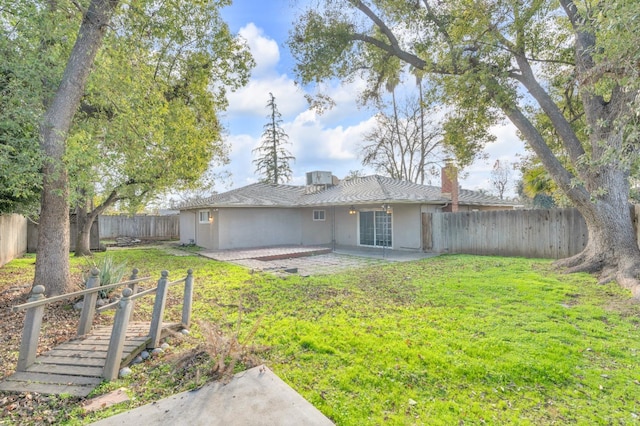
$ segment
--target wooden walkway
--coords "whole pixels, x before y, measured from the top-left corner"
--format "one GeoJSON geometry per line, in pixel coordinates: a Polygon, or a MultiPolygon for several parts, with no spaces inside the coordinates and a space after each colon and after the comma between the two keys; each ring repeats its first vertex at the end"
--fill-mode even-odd
{"type": "MultiPolygon", "coordinates": [[[[67,394],[75,396],[84,397],[104,381],[103,374],[112,328],[112,326],[104,326],[94,327],[91,334],[79,337],[62,344],[36,358],[35,362],[22,372],[17,372],[7,377],[0,382],[0,390],[5,391],[28,392],[37,392],[47,394],[67,394]]],[[[151,343],[151,339],[149,335],[150,323],[130,323],[127,328],[124,348],[121,360],[121,366],[126,366],[151,343]]],[[[181,328],[181,324],[163,323],[162,332],[162,338],[172,331],[181,328]]]]}

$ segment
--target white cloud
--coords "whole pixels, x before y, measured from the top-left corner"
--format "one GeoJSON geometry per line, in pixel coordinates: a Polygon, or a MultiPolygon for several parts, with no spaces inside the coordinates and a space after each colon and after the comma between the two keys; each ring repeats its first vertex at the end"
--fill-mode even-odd
{"type": "Polygon", "coordinates": [[[280,54],[277,42],[272,39],[265,36],[263,30],[251,22],[239,30],[239,35],[246,40],[256,64],[255,68],[252,71],[252,75],[259,78],[261,75],[271,73],[280,60],[280,54]]]}
{"type": "Polygon", "coordinates": [[[305,162],[320,161],[329,164],[333,161],[357,160],[358,145],[362,139],[362,134],[372,126],[372,120],[364,121],[350,126],[324,127],[321,121],[316,120],[312,122],[300,120],[289,124],[286,130],[291,140],[294,144],[293,150],[296,156],[305,162]]]}
{"type": "Polygon", "coordinates": [[[297,113],[301,109],[306,107],[306,102],[302,92],[298,90],[293,81],[285,75],[262,79],[252,79],[246,87],[228,95],[229,104],[228,111],[229,115],[234,114],[245,114],[255,116],[255,119],[266,116],[268,112],[266,106],[269,99],[269,92],[274,95],[276,104],[280,113],[285,116],[297,113]]]}
{"type": "Polygon", "coordinates": [[[244,114],[255,118],[245,117],[245,119],[252,119],[265,116],[267,112],[266,107],[269,97],[269,93],[273,93],[278,109],[283,116],[298,113],[306,104],[303,94],[297,87],[294,81],[286,75],[279,75],[276,70],[280,57],[278,45],[275,41],[265,36],[261,28],[256,27],[253,23],[249,23],[240,30],[240,35],[246,39],[257,65],[252,71],[252,76],[248,85],[235,92],[228,94],[229,105],[227,114],[232,117],[236,114],[244,114]]]}

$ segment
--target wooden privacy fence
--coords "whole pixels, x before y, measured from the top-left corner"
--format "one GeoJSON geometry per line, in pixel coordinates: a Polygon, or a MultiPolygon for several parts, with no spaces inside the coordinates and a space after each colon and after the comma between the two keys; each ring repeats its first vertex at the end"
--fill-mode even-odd
{"type": "Polygon", "coordinates": [[[0,215],[0,266],[14,259],[23,255],[27,249],[27,218],[16,214],[10,214],[8,215],[0,215]]]}
{"type": "Polygon", "coordinates": [[[137,278],[138,269],[134,269],[131,278],[127,281],[108,285],[100,286],[99,271],[93,268],[84,290],[48,298],[44,296],[45,288],[40,285],[34,287],[27,303],[13,307],[13,311],[26,310],[24,325],[17,367],[17,372],[25,372],[36,360],[37,345],[45,306],[53,302],[72,299],[80,296],[84,297],[77,334],[79,337],[91,333],[92,324],[96,311],[98,292],[124,286],[121,299],[111,304],[100,307],[98,311],[116,308],[114,322],[110,335],[106,358],[101,377],[110,380],[117,378],[123,353],[127,328],[132,317],[135,300],[151,294],[156,294],[146,347],[155,348],[159,346],[163,325],[163,320],[168,288],[183,283],[184,287],[181,327],[187,329],[190,325],[193,291],[193,272],[189,270],[186,277],[169,283],[167,271],[163,271],[156,287],[138,292],[139,283],[150,280],[150,277],[137,278]]]}
{"type": "Polygon", "coordinates": [[[512,210],[442,213],[422,213],[422,234],[424,250],[442,253],[452,253],[486,255],[515,256],[543,258],[564,258],[579,253],[587,243],[588,233],[585,221],[577,209],[553,209],[549,210],[512,210]]]}
{"type": "Polygon", "coordinates": [[[131,237],[140,238],[159,238],[174,239],[179,238],[179,215],[159,216],[118,216],[104,215],[99,217],[99,234],[101,238],[131,237]]]}

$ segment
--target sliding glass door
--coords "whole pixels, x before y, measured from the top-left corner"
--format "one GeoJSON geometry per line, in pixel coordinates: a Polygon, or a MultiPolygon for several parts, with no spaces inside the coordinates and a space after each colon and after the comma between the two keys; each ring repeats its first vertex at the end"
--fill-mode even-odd
{"type": "Polygon", "coordinates": [[[392,215],[387,213],[386,211],[359,211],[359,244],[365,246],[392,247],[392,215]]]}

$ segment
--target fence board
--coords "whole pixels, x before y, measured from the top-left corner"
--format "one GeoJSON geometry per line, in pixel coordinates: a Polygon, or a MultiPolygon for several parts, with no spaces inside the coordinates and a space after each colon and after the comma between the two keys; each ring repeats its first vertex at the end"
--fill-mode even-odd
{"type": "MultiPolygon", "coordinates": [[[[38,225],[30,221],[28,222],[27,252],[32,253],[37,253],[38,235],[38,225]]],[[[90,232],[90,250],[100,250],[100,236],[98,230],[98,225],[94,220],[90,232]]],[[[77,224],[75,215],[70,215],[70,251],[74,251],[77,240],[77,224]]]]}
{"type": "Polygon", "coordinates": [[[175,239],[179,238],[179,215],[161,216],[109,216],[105,215],[99,217],[99,231],[101,238],[132,237],[139,238],[162,239],[175,239]]]}
{"type": "Polygon", "coordinates": [[[13,214],[7,215],[0,215],[0,266],[14,259],[23,255],[27,249],[27,219],[21,215],[13,214]]]}
{"type": "Polygon", "coordinates": [[[468,254],[514,256],[545,258],[564,258],[580,252],[586,244],[588,235],[585,221],[576,209],[554,209],[552,210],[514,210],[447,213],[433,213],[428,221],[423,221],[423,226],[429,226],[429,229],[423,229],[423,235],[429,232],[432,237],[431,251],[446,253],[463,253],[468,254]]]}

